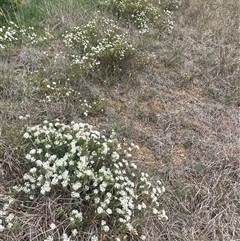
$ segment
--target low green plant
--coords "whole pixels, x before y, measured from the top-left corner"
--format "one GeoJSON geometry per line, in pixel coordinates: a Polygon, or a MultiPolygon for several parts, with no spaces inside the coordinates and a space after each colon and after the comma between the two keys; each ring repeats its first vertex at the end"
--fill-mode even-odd
{"type": "Polygon", "coordinates": [[[66,46],[70,49],[72,53],[70,55],[72,66],[77,66],[78,70],[85,74],[98,77],[115,76],[119,76],[126,69],[131,65],[130,60],[134,61],[135,52],[135,48],[126,40],[126,35],[122,33],[121,29],[116,25],[114,21],[103,17],[101,18],[96,18],[88,23],[82,27],[75,27],[71,29],[63,34],[63,40],[66,46]]]}
{"type": "MultiPolygon", "coordinates": [[[[161,207],[161,196],[165,189],[158,179],[153,185],[148,174],[138,170],[137,166],[131,161],[130,148],[124,149],[115,138],[114,132],[108,137],[102,135],[88,124],[71,122],[68,126],[57,120],[53,123],[44,120],[43,124],[26,127],[23,135],[26,151],[23,164],[25,172],[21,183],[13,188],[16,192],[16,196],[24,197],[26,204],[37,198],[50,198],[58,203],[57,213],[60,220],[48,224],[52,231],[43,233],[45,240],[55,240],[55,230],[61,227],[63,240],[83,240],[86,234],[93,240],[100,240],[104,236],[106,240],[122,240],[126,237],[130,240],[146,240],[142,230],[142,217],[146,218],[147,213],[160,219],[167,217],[161,207]]],[[[3,225],[7,222],[3,221],[0,227],[3,231],[11,228],[3,225]]],[[[14,227],[14,216],[11,221],[14,227]]],[[[1,217],[6,219],[4,215],[0,213],[1,217]]]]}

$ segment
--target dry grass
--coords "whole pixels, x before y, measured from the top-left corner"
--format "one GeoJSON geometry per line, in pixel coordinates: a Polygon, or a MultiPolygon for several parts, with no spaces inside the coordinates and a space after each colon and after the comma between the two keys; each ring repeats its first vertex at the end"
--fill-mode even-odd
{"type": "MultiPolygon", "coordinates": [[[[53,64],[53,56],[63,50],[57,39],[57,35],[67,27],[72,26],[78,21],[85,21],[83,15],[92,18],[86,13],[70,16],[74,9],[70,3],[68,10],[61,8],[61,18],[55,11],[53,6],[47,5],[49,18],[47,28],[54,33],[54,39],[45,50],[23,47],[12,53],[2,53],[0,59],[0,158],[1,166],[0,179],[1,183],[0,192],[6,196],[5,189],[17,182],[20,171],[17,149],[21,137],[16,134],[21,127],[17,116],[30,114],[29,124],[34,124],[45,119],[60,118],[66,122],[85,120],[104,132],[112,128],[116,128],[119,140],[139,144],[141,151],[135,153],[135,159],[143,168],[147,168],[157,178],[161,177],[167,190],[161,203],[168,213],[169,221],[159,222],[155,220],[146,220],[145,229],[148,241],[219,241],[235,241],[240,240],[240,85],[240,47],[240,2],[236,0],[201,0],[183,0],[181,8],[174,12],[175,24],[171,34],[166,32],[140,40],[142,49],[156,56],[147,70],[137,75],[138,82],[132,84],[127,81],[105,88],[89,80],[81,79],[73,84],[75,89],[81,92],[83,98],[89,99],[96,94],[107,99],[107,107],[104,113],[85,117],[80,112],[79,105],[75,98],[64,101],[57,101],[53,103],[39,103],[40,94],[32,84],[42,78],[49,78],[53,81],[58,78],[64,79],[68,73],[64,61],[60,60],[53,64]],[[43,54],[47,51],[48,55],[43,54]]],[[[23,229],[10,233],[5,237],[0,236],[0,240],[41,240],[41,233],[44,233],[48,223],[55,222],[56,217],[54,200],[41,200],[26,213],[23,229]]]]}

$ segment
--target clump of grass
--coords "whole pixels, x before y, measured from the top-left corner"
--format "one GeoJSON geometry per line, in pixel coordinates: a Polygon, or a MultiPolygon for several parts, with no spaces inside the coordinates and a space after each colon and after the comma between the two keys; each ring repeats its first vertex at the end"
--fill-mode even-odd
{"type": "MultiPolygon", "coordinates": [[[[96,131],[89,124],[72,122],[69,126],[57,120],[53,123],[46,121],[42,124],[33,126],[27,126],[23,134],[25,150],[23,165],[24,173],[21,183],[13,188],[16,192],[16,196],[23,196],[27,207],[29,200],[45,199],[49,198],[56,201],[58,206],[57,212],[59,219],[53,223],[49,223],[50,231],[39,234],[46,240],[56,239],[56,234],[54,230],[58,228],[63,240],[81,240],[87,233],[91,240],[98,240],[103,236],[108,240],[121,240],[124,236],[131,240],[144,240],[145,236],[142,232],[142,216],[148,213],[160,219],[167,217],[161,207],[160,197],[165,190],[160,181],[153,184],[148,174],[138,170],[136,165],[131,160],[130,149],[123,149],[115,138],[114,131],[108,138],[96,131]]],[[[5,221],[1,225],[2,231],[11,229],[8,222],[4,227],[5,221]]],[[[10,221],[14,227],[14,216],[10,221]]],[[[4,220],[8,217],[2,216],[4,220]]]]}
{"type": "Polygon", "coordinates": [[[3,20],[7,15],[11,14],[19,8],[20,8],[22,4],[22,0],[1,0],[0,7],[0,20],[3,20]]]}
{"type": "Polygon", "coordinates": [[[2,77],[0,77],[0,96],[1,94],[0,100],[7,99],[12,101],[23,100],[32,95],[35,91],[35,89],[33,85],[27,81],[26,80],[26,75],[22,74],[18,74],[8,73],[4,73],[2,77]]]}

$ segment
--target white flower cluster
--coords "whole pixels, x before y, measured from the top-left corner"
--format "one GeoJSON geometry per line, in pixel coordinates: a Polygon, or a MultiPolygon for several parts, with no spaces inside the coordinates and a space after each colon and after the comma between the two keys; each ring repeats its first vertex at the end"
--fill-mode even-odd
{"type": "Polygon", "coordinates": [[[113,13],[117,15],[120,19],[128,22],[130,20],[141,32],[142,33],[148,32],[150,24],[156,22],[157,22],[161,19],[162,15],[161,8],[160,6],[155,6],[148,0],[139,0],[135,1],[129,0],[103,0],[101,1],[100,2],[100,6],[105,9],[113,11],[113,13]]]}
{"type": "Polygon", "coordinates": [[[43,124],[34,126],[28,126],[23,136],[29,145],[29,150],[25,156],[26,162],[29,163],[29,171],[24,174],[23,179],[23,184],[15,188],[18,192],[22,192],[28,195],[30,199],[34,199],[36,195],[60,195],[67,200],[68,199],[75,200],[69,211],[64,215],[69,218],[72,236],[67,238],[76,237],[86,225],[85,221],[93,218],[99,229],[99,233],[118,234],[126,232],[136,232],[137,227],[132,224],[135,215],[140,215],[147,209],[151,209],[153,214],[160,218],[167,218],[164,211],[160,209],[160,196],[164,192],[164,188],[159,180],[154,186],[150,181],[148,174],[138,171],[136,165],[128,159],[132,156],[124,151],[119,143],[113,137],[107,138],[96,131],[88,124],[72,122],[68,125],[61,123],[58,119],[54,123],[46,121],[43,124]]]}
{"type": "Polygon", "coordinates": [[[31,115],[27,114],[24,116],[20,116],[18,117],[20,121],[21,120],[27,120],[31,117],[29,116],[31,115]]]}
{"type": "Polygon", "coordinates": [[[11,21],[10,20],[10,25],[8,27],[4,26],[0,27],[0,48],[3,49],[4,49],[6,45],[13,42],[18,40],[18,36],[17,32],[18,28],[16,24],[11,21]]]}
{"type": "Polygon", "coordinates": [[[2,232],[7,229],[11,229],[13,227],[13,223],[14,221],[15,215],[8,210],[11,209],[11,205],[14,203],[14,199],[10,198],[7,201],[3,200],[3,202],[2,206],[0,210],[0,232],[2,232]]]}
{"type": "MultiPolygon", "coordinates": [[[[61,236],[60,240],[65,241],[72,241],[76,240],[74,239],[78,233],[79,232],[75,229],[73,229],[71,233],[71,235],[69,235],[64,232],[61,236]]],[[[53,241],[57,239],[54,239],[54,235],[49,235],[43,240],[46,241],[53,241]]],[[[55,224],[52,224],[53,227],[55,224]]],[[[50,228],[53,230],[51,227],[50,228]]]]}
{"type": "Polygon", "coordinates": [[[120,28],[115,24],[113,20],[108,19],[104,18],[96,19],[89,22],[86,26],[82,27],[75,27],[63,35],[63,40],[66,46],[74,50],[78,50],[79,54],[74,51],[74,54],[71,54],[72,64],[80,67],[82,71],[91,71],[99,69],[109,70],[114,71],[120,68],[122,63],[132,57],[135,51],[134,47],[127,42],[125,35],[121,34],[120,28]]]}
{"type": "Polygon", "coordinates": [[[174,25],[175,22],[173,18],[173,12],[168,10],[164,10],[165,15],[166,13],[167,19],[165,22],[167,29],[169,33],[173,33],[172,32],[174,25]]]}
{"type": "Polygon", "coordinates": [[[23,28],[19,28],[14,22],[10,21],[9,20],[9,25],[0,27],[0,49],[4,49],[8,46],[14,44],[21,43],[19,44],[24,43],[24,45],[29,45],[27,44],[33,45],[37,45],[46,41],[48,38],[45,34],[41,35],[35,33],[35,29],[33,27],[23,28]]]}

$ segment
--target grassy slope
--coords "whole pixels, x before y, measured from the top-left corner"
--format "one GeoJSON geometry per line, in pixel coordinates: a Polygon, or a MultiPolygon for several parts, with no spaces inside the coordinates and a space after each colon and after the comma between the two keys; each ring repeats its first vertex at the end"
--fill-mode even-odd
{"type": "MultiPolygon", "coordinates": [[[[83,120],[102,130],[116,128],[120,139],[126,138],[127,141],[140,145],[140,151],[136,154],[136,158],[142,166],[162,179],[165,184],[167,192],[163,197],[163,204],[169,217],[168,221],[157,224],[150,221],[146,228],[149,241],[164,240],[240,240],[240,194],[239,190],[240,174],[240,106],[239,60],[240,56],[239,41],[240,34],[239,25],[240,5],[239,1],[183,0],[181,9],[176,12],[174,29],[171,34],[166,33],[145,41],[145,49],[157,57],[143,73],[138,74],[138,83],[134,86],[126,81],[105,89],[91,82],[81,80],[78,89],[84,98],[89,99],[96,94],[109,100],[105,113],[88,117],[83,120]]],[[[74,100],[47,104],[38,102],[39,96],[29,82],[43,78],[62,78],[66,75],[64,62],[60,61],[56,64],[47,61],[52,55],[61,51],[62,47],[58,40],[60,31],[80,21],[84,22],[89,13],[76,11],[72,0],[68,6],[53,9],[49,4],[44,27],[53,32],[54,38],[47,48],[43,50],[25,46],[16,50],[1,54],[0,63],[0,71],[2,76],[0,107],[0,116],[2,133],[0,143],[2,170],[0,174],[1,182],[9,186],[19,171],[12,163],[14,148],[18,146],[16,135],[20,125],[17,116],[31,114],[30,124],[37,123],[45,118],[52,119],[57,117],[67,121],[84,119],[77,112],[74,100]],[[29,73],[47,68],[44,73],[29,73]],[[48,51],[50,57],[46,58],[43,51],[48,51]],[[57,77],[53,73],[58,73],[57,77]]]]}

